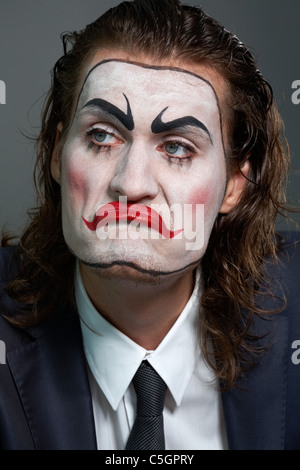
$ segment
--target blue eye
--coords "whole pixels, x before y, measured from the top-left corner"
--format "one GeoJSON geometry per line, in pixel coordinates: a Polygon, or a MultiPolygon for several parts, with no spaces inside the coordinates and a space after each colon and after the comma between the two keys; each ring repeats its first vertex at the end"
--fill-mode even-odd
{"type": "Polygon", "coordinates": [[[117,140],[114,136],[110,134],[105,131],[99,130],[93,130],[91,133],[91,135],[96,143],[105,144],[112,144],[116,142],[117,142],[117,140]]]}
{"type": "Polygon", "coordinates": [[[177,143],[168,143],[165,145],[165,149],[167,153],[173,156],[178,157],[185,156],[187,148],[183,147],[185,146],[180,145],[177,143]]]}
{"type": "Polygon", "coordinates": [[[168,158],[172,160],[186,160],[191,158],[195,152],[194,148],[190,145],[184,142],[184,143],[180,141],[168,141],[159,147],[160,151],[165,153],[168,158]]]}
{"type": "Polygon", "coordinates": [[[96,131],[92,134],[94,138],[97,142],[103,143],[108,135],[106,132],[100,131],[96,131]]]}
{"type": "Polygon", "coordinates": [[[105,130],[100,128],[94,127],[86,131],[86,136],[88,140],[88,148],[90,149],[94,147],[97,151],[108,149],[114,146],[122,143],[122,140],[116,135],[112,132],[108,132],[105,130]]]}

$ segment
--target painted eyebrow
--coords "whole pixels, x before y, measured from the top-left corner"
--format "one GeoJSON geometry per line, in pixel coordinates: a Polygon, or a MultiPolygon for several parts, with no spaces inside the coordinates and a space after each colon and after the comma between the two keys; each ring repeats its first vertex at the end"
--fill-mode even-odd
{"type": "Polygon", "coordinates": [[[89,101],[84,105],[82,109],[89,107],[93,107],[98,108],[102,111],[106,112],[114,116],[131,132],[134,128],[134,122],[130,105],[129,101],[125,94],[122,95],[126,98],[127,106],[127,112],[125,113],[120,109],[111,103],[105,100],[98,98],[93,99],[89,101]]]}
{"type": "Polygon", "coordinates": [[[201,129],[206,132],[209,138],[212,145],[213,143],[211,135],[209,131],[205,125],[200,121],[192,116],[187,116],[167,122],[162,122],[161,118],[164,113],[169,107],[165,107],[153,121],[151,127],[152,132],[156,134],[163,132],[169,131],[176,128],[190,126],[197,127],[201,129]]]}

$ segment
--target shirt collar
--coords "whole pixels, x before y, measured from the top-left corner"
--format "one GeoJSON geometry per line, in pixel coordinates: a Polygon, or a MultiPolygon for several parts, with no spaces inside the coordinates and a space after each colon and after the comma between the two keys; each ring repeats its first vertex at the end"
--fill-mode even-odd
{"type": "Polygon", "coordinates": [[[75,294],[78,311],[81,321],[81,325],[85,355],[90,368],[95,378],[113,409],[116,410],[142,360],[146,358],[160,375],[167,385],[175,401],[179,405],[195,367],[196,362],[200,354],[197,332],[197,326],[200,296],[200,273],[197,272],[195,286],[192,294],[184,309],[173,326],[155,351],[147,351],[129,338],[102,317],[92,304],[86,292],[82,282],[78,264],[77,262],[75,278],[75,294]]]}

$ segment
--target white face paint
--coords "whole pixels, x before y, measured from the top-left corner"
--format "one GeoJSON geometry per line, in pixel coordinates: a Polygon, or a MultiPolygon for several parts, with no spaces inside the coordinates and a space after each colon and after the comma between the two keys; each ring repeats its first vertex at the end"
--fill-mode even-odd
{"type": "Polygon", "coordinates": [[[116,60],[111,60],[96,64],[87,76],[80,94],[73,122],[62,152],[62,201],[63,229],[66,242],[78,258],[84,262],[102,266],[114,264],[132,266],[141,271],[169,272],[180,271],[198,261],[205,252],[211,231],[224,197],[226,182],[226,167],[219,109],[216,93],[208,81],[186,70],[149,66],[116,60]],[[112,215],[116,206],[102,206],[120,200],[124,202],[137,204],[129,209],[122,205],[118,207],[119,224],[114,217],[105,228],[101,227],[106,207],[112,207],[112,215]],[[146,218],[151,212],[151,229],[146,218]],[[125,217],[131,209],[134,217],[125,217]]]}

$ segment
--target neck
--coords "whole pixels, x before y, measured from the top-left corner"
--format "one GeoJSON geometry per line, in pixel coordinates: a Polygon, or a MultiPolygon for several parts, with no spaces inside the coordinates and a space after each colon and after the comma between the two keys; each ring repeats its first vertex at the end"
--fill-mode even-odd
{"type": "Polygon", "coordinates": [[[192,270],[179,277],[171,276],[167,279],[149,282],[139,282],[131,276],[118,277],[108,276],[104,277],[99,272],[84,265],[80,265],[81,277],[87,293],[96,310],[108,321],[135,342],[147,350],[155,350],[177,319],[190,297],[194,286],[194,277],[192,270]]]}

